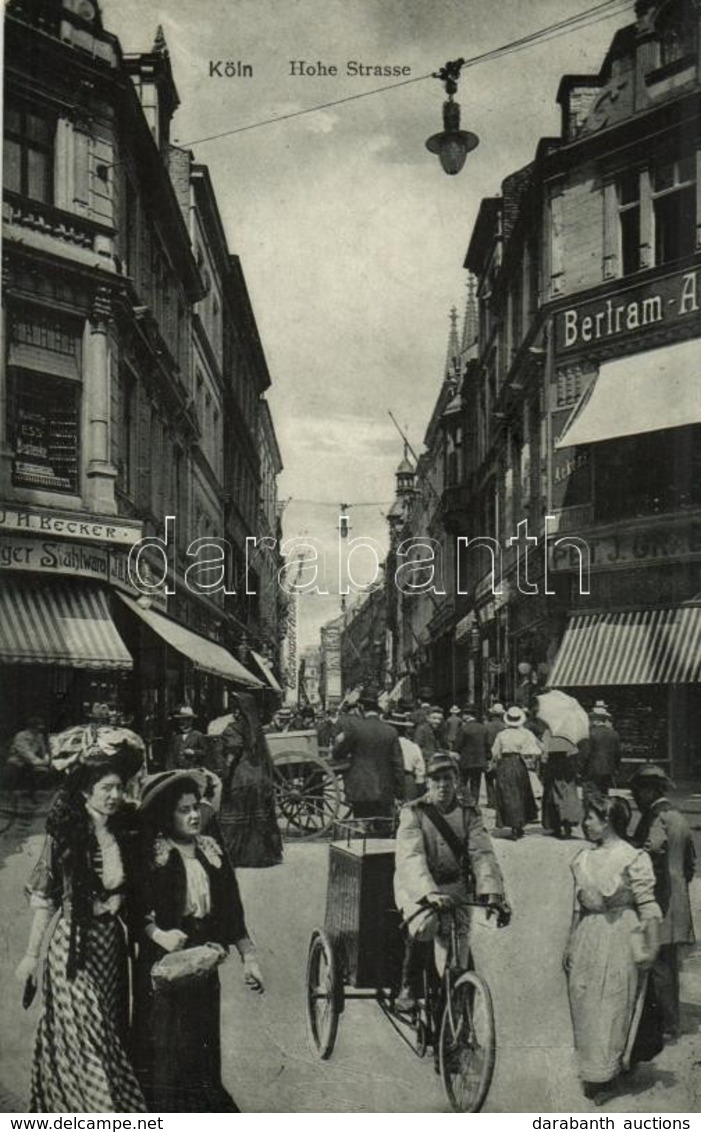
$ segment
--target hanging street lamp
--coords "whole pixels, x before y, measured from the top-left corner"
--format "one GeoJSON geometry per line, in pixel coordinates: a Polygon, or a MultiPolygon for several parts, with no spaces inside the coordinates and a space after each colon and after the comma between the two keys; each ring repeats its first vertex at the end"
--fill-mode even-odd
{"type": "Polygon", "coordinates": [[[443,131],[430,137],[426,142],[426,146],[430,152],[438,155],[442,167],[447,174],[454,175],[460,172],[470,151],[480,143],[477,134],[460,129],[460,105],[452,99],[458,88],[458,81],[464,61],[462,58],[448,63],[433,76],[443,82],[448,98],[443,104],[443,131]]]}

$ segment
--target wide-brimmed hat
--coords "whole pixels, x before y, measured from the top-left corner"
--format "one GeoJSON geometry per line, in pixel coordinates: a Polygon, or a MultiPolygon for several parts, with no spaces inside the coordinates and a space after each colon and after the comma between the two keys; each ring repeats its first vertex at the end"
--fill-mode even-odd
{"type": "Polygon", "coordinates": [[[391,713],[387,719],[387,721],[394,727],[400,729],[410,729],[414,727],[414,723],[409,719],[407,714],[401,713],[391,713]]]}
{"type": "Polygon", "coordinates": [[[454,772],[457,777],[458,773],[458,761],[455,755],[446,751],[437,751],[429,757],[426,768],[426,773],[428,777],[433,777],[439,773],[448,770],[454,772]]]}
{"type": "Polygon", "coordinates": [[[104,768],[106,773],[113,771],[126,780],[134,776],[142,768],[145,758],[145,744],[137,733],[125,727],[97,726],[93,723],[75,726],[48,737],[52,768],[60,772],[72,773],[81,769],[104,768]]]}
{"type": "Polygon", "coordinates": [[[489,715],[495,715],[504,716],[505,712],[505,708],[501,703],[497,702],[492,705],[489,709],[489,715]]]}
{"type": "Polygon", "coordinates": [[[642,784],[646,782],[659,782],[666,786],[673,786],[673,782],[662,768],[656,765],[648,764],[636,771],[630,780],[631,786],[636,783],[642,784]]]}
{"type": "Polygon", "coordinates": [[[611,718],[610,713],[604,701],[602,700],[597,700],[593,706],[590,713],[593,716],[604,718],[611,718]]]}
{"type": "Polygon", "coordinates": [[[516,706],[512,706],[504,713],[504,722],[507,727],[515,727],[522,726],[525,722],[527,718],[526,713],[520,708],[516,706]]]}
{"type": "Polygon", "coordinates": [[[177,708],[173,713],[172,718],[177,719],[188,719],[193,720],[195,717],[195,711],[188,705],[184,705],[177,708]]]}
{"type": "Polygon", "coordinates": [[[162,795],[178,782],[190,780],[195,781],[203,799],[216,794],[217,788],[221,788],[221,783],[217,776],[203,768],[192,768],[164,771],[148,776],[142,784],[139,807],[142,812],[147,812],[162,795]]]}
{"type": "Polygon", "coordinates": [[[458,706],[454,704],[450,707],[449,712],[451,714],[460,714],[461,710],[458,706]]]}

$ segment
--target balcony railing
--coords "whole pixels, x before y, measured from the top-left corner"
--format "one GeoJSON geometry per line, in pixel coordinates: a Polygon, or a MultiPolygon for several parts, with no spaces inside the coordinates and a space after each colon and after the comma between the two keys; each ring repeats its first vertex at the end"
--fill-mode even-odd
{"type": "Polygon", "coordinates": [[[3,221],[11,225],[29,229],[57,239],[74,246],[101,254],[109,254],[112,229],[81,216],[62,210],[43,202],[32,200],[13,192],[5,191],[3,195],[3,221]]]}

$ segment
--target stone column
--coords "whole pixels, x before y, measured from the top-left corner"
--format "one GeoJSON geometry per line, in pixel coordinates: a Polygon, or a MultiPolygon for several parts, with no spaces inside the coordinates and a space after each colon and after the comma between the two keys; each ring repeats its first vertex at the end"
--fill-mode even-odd
{"type": "Polygon", "coordinates": [[[111,297],[108,287],[99,286],[95,293],[92,309],[84,331],[83,352],[83,389],[84,405],[82,418],[84,427],[82,447],[85,470],[85,487],[84,496],[87,507],[97,513],[115,515],[117,511],[114,488],[118,470],[110,463],[110,355],[108,337],[108,328],[111,317],[111,297]]]}

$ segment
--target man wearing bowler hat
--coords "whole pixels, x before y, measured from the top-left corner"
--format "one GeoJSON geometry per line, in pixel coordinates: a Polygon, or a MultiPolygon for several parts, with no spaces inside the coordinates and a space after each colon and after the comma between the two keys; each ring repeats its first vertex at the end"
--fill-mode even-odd
{"type": "Polygon", "coordinates": [[[179,731],[171,740],[168,755],[167,770],[187,769],[201,766],[206,763],[208,751],[208,745],[206,737],[194,727],[195,713],[189,705],[183,705],[174,712],[172,717],[179,731]]]}
{"type": "Polygon", "coordinates": [[[433,941],[439,975],[444,968],[450,929],[449,921],[440,913],[456,906],[460,962],[466,964],[470,909],[459,906],[470,898],[497,908],[497,926],[506,926],[512,913],[505,899],[503,878],[478,807],[470,800],[461,800],[457,792],[459,770],[453,753],[439,751],[432,756],[427,767],[428,793],[402,807],[396,842],[394,890],[396,902],[407,924],[408,938],[397,1005],[401,1011],[411,1011],[415,1006],[422,965],[419,944],[433,941]]]}
{"type": "Polygon", "coordinates": [[[695,941],[689,896],[689,884],[695,871],[695,851],[687,821],[666,796],[671,781],[660,767],[647,764],[637,772],[629,785],[641,815],[633,837],[634,843],[648,852],[651,858],[656,880],[655,897],[664,915],[660,931],[660,950],[651,970],[651,979],[661,1014],[665,1037],[672,1040],[678,1036],[680,1020],[679,985],[679,965],[681,948],[695,941]]]}
{"type": "Polygon", "coordinates": [[[590,793],[607,794],[614,783],[621,759],[621,749],[619,735],[612,725],[610,712],[603,700],[597,700],[590,712],[590,735],[583,745],[583,760],[582,775],[585,795],[590,793]]]}

